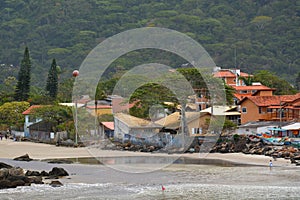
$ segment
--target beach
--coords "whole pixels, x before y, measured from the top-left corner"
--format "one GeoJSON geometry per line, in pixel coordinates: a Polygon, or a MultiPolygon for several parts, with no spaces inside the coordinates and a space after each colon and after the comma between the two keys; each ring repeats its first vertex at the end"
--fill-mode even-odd
{"type": "Polygon", "coordinates": [[[180,154],[146,153],[122,151],[94,151],[89,147],[80,148],[62,147],[38,143],[9,141],[4,140],[0,142],[0,161],[14,166],[18,166],[26,170],[48,171],[55,167],[62,167],[71,175],[58,180],[65,184],[61,187],[55,188],[48,185],[49,180],[45,180],[45,185],[33,185],[29,187],[20,187],[12,189],[0,190],[0,199],[126,199],[240,199],[299,199],[300,195],[300,168],[291,164],[289,160],[279,159],[273,162],[273,170],[268,167],[270,157],[255,155],[247,155],[239,153],[223,154],[216,153],[203,155],[196,153],[180,154]],[[107,165],[80,163],[81,158],[90,158],[94,156],[101,157],[106,161],[110,161],[107,165]],[[63,164],[47,163],[43,159],[70,158],[75,162],[71,164],[63,164]],[[27,153],[34,160],[30,162],[16,161],[12,159],[27,153]],[[160,166],[157,162],[177,160],[173,164],[164,164],[160,166]],[[139,173],[133,173],[133,169],[144,169],[139,173]],[[204,164],[193,161],[205,160],[204,164]],[[147,164],[139,164],[140,160],[147,164]],[[160,188],[164,185],[165,191],[160,188]],[[186,163],[193,160],[192,164],[186,163]]]}
{"type": "MultiPolygon", "coordinates": [[[[39,160],[47,159],[70,158],[99,157],[124,157],[141,156],[145,157],[149,156],[152,157],[159,156],[176,158],[183,157],[194,159],[217,160],[222,160],[231,162],[239,164],[252,165],[264,166],[268,166],[270,160],[274,160],[270,157],[259,155],[252,155],[240,153],[228,153],[224,154],[218,153],[205,153],[201,154],[197,153],[175,154],[157,153],[148,153],[138,152],[124,151],[102,150],[95,150],[88,147],[73,148],[71,147],[60,147],[52,145],[40,143],[26,142],[19,142],[11,140],[0,140],[0,158],[12,159],[21,155],[28,154],[32,159],[39,160]]],[[[274,166],[284,166],[289,167],[293,166],[290,161],[282,158],[279,158],[274,161],[274,166]]]]}

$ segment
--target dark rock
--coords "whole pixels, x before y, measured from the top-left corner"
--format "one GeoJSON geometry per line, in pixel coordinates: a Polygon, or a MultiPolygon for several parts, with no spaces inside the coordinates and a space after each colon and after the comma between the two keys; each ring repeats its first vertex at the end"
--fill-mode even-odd
{"type": "Polygon", "coordinates": [[[10,186],[11,188],[15,188],[19,186],[29,186],[30,184],[31,183],[26,183],[26,182],[20,179],[13,181],[11,181],[10,186]]]}
{"type": "Polygon", "coordinates": [[[296,160],[300,160],[300,155],[296,155],[298,156],[294,156],[295,161],[296,160]]]}
{"type": "Polygon", "coordinates": [[[32,171],[28,170],[25,174],[25,176],[41,176],[40,172],[36,171],[32,171]]]}
{"type": "Polygon", "coordinates": [[[9,174],[9,169],[3,168],[4,169],[0,169],[0,180],[6,179],[9,174]]]}
{"type": "Polygon", "coordinates": [[[16,176],[24,176],[24,170],[22,168],[18,167],[14,167],[9,169],[8,168],[9,174],[9,175],[16,176]]]}
{"type": "Polygon", "coordinates": [[[25,155],[18,157],[17,157],[12,160],[23,161],[27,161],[28,162],[34,160],[30,158],[28,154],[25,154],[25,155]]]}
{"type": "Polygon", "coordinates": [[[73,162],[74,161],[63,159],[53,159],[49,160],[45,160],[49,163],[54,164],[72,164],[73,162]]]}
{"type": "Polygon", "coordinates": [[[292,164],[297,164],[298,162],[293,158],[290,159],[292,164]]]}
{"type": "Polygon", "coordinates": [[[43,180],[42,182],[42,177],[40,176],[34,176],[29,178],[30,182],[30,183],[39,184],[44,184],[43,180]]]}
{"type": "Polygon", "coordinates": [[[40,174],[40,176],[49,176],[49,173],[45,171],[42,171],[40,174]]]}
{"type": "Polygon", "coordinates": [[[12,186],[11,181],[5,180],[4,180],[0,180],[0,189],[1,189],[11,188],[11,184],[12,186]]]}
{"type": "Polygon", "coordinates": [[[51,185],[53,187],[60,187],[64,185],[59,181],[53,181],[48,185],[51,185]]]}
{"type": "Polygon", "coordinates": [[[16,181],[21,180],[25,183],[30,183],[30,179],[28,177],[24,176],[15,176],[9,175],[6,180],[13,182],[16,181]]]}
{"type": "Polygon", "coordinates": [[[12,166],[2,162],[0,162],[0,169],[5,168],[10,169],[8,168],[12,168],[12,166]]]}
{"type": "Polygon", "coordinates": [[[69,176],[68,172],[62,168],[55,167],[49,172],[49,176],[69,176]]]}

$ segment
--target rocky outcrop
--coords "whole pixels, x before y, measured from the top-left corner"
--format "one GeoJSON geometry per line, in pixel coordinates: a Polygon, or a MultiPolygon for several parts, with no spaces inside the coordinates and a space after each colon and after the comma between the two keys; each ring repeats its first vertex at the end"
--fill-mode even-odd
{"type": "Polygon", "coordinates": [[[51,176],[55,177],[68,176],[69,176],[68,172],[64,169],[62,168],[54,167],[49,173],[50,178],[51,176]]]}
{"type": "Polygon", "coordinates": [[[24,175],[24,172],[22,168],[16,167],[18,168],[12,167],[10,168],[4,168],[0,169],[0,189],[10,188],[14,188],[20,186],[29,186],[33,183],[37,184],[41,184],[43,180],[39,179],[33,179],[28,177],[24,175]]]}
{"type": "MultiPolygon", "coordinates": [[[[69,175],[67,171],[66,170],[62,168],[54,167],[50,172],[42,171],[43,172],[36,171],[32,171],[28,170],[25,174],[23,169],[18,167],[13,167],[4,163],[0,163],[2,167],[0,170],[0,189],[13,188],[20,186],[29,186],[32,184],[44,184],[43,179],[43,177],[49,178],[49,179],[53,178],[57,179],[63,176],[67,176],[69,175]],[[5,167],[2,166],[7,166],[5,167]]],[[[63,184],[58,181],[53,181],[49,184],[54,187],[63,186],[61,185],[63,184]]]]}
{"type": "Polygon", "coordinates": [[[241,152],[245,154],[249,154],[262,155],[269,156],[275,159],[279,158],[290,159],[291,163],[298,165],[300,165],[300,153],[299,149],[291,146],[276,146],[267,144],[260,140],[252,140],[245,136],[239,136],[234,139],[230,138],[224,138],[215,145],[210,152],[212,153],[216,152],[221,153],[236,153],[241,152]]]}
{"type": "Polygon", "coordinates": [[[8,168],[12,168],[12,166],[2,162],[0,162],[0,169],[5,168],[10,169],[8,168]]]}
{"type": "Polygon", "coordinates": [[[14,158],[13,160],[22,161],[27,161],[28,162],[34,160],[30,158],[28,154],[24,154],[26,155],[23,155],[19,157],[14,158]]]}
{"type": "Polygon", "coordinates": [[[130,142],[125,143],[113,142],[114,143],[109,143],[105,145],[106,146],[101,148],[104,150],[112,150],[125,151],[142,152],[152,152],[157,151],[162,149],[162,147],[151,145],[143,145],[133,144],[130,142]]]}

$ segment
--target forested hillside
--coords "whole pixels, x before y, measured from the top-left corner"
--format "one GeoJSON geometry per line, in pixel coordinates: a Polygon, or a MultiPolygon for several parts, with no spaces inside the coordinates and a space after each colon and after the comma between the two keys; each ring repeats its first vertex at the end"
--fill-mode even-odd
{"type": "MultiPolygon", "coordinates": [[[[236,66],[249,73],[262,69],[274,72],[292,83],[300,69],[300,0],[155,0],[27,0],[3,0],[0,4],[0,56],[1,70],[0,80],[2,84],[7,76],[16,76],[25,46],[29,47],[32,59],[33,83],[43,86],[53,57],[62,70],[61,78],[70,76],[72,70],[78,68],[85,57],[97,44],[106,38],[125,30],[149,26],[164,27],[176,30],[187,34],[205,47],[218,66],[227,68],[236,66]]],[[[134,61],[143,62],[143,51],[123,57],[117,62],[119,67],[125,69],[134,65],[134,61]]],[[[157,60],[177,66],[183,61],[179,59],[170,60],[170,56],[160,56],[157,60]]],[[[145,52],[151,56],[160,55],[158,52],[145,52]]]]}

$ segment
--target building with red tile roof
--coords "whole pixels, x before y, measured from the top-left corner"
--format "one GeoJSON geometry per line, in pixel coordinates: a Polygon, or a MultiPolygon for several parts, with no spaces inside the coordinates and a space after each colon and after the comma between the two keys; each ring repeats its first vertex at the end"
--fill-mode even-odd
{"type": "Polygon", "coordinates": [[[26,115],[32,114],[32,112],[34,109],[42,107],[42,105],[33,105],[31,106],[21,114],[26,115]]]}
{"type": "Polygon", "coordinates": [[[217,71],[213,73],[213,76],[216,78],[220,78],[224,80],[227,85],[234,86],[245,85],[243,81],[244,80],[239,79],[239,77],[243,77],[247,78],[253,76],[251,75],[240,71],[240,69],[218,69],[217,71]]]}
{"type": "Polygon", "coordinates": [[[268,96],[248,96],[241,100],[240,104],[241,108],[241,123],[243,124],[252,121],[300,121],[300,93],[298,93],[294,95],[268,96]]]}

